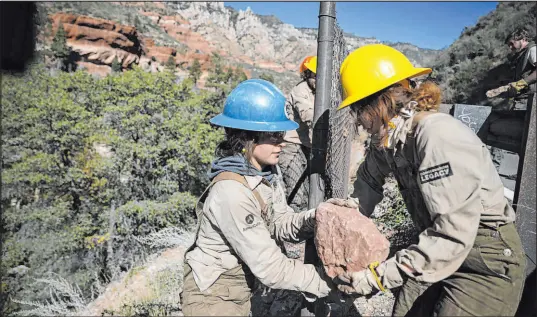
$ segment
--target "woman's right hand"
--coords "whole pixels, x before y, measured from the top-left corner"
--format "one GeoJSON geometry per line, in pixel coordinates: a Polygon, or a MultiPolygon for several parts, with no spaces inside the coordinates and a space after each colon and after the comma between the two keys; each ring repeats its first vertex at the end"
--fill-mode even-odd
{"type": "Polygon", "coordinates": [[[323,266],[322,265],[315,266],[316,270],[321,278],[320,293],[323,294],[319,297],[324,297],[337,298],[341,293],[338,288],[338,286],[326,273],[323,266]]]}

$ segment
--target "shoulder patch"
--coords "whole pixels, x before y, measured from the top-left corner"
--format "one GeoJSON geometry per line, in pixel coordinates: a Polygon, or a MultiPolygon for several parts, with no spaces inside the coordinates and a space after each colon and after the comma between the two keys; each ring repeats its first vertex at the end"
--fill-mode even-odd
{"type": "Polygon", "coordinates": [[[424,184],[433,181],[448,177],[453,175],[453,171],[452,170],[449,162],[448,162],[435,166],[419,171],[419,175],[421,184],[424,184]]]}
{"type": "Polygon", "coordinates": [[[246,216],[245,221],[248,224],[252,224],[254,220],[254,216],[251,214],[250,214],[246,216]]]}

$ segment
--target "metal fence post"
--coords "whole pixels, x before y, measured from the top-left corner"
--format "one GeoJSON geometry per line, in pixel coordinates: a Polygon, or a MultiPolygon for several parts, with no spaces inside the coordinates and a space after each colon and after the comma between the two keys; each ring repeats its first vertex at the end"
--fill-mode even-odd
{"type": "MultiPolygon", "coordinates": [[[[330,97],[331,93],[332,65],[335,20],[336,16],[335,9],[335,2],[320,2],[319,19],[317,57],[316,88],[315,94],[313,127],[312,138],[312,147],[309,167],[310,165],[310,194],[308,202],[309,208],[316,208],[324,199],[325,193],[324,189],[323,176],[326,170],[326,155],[328,139],[329,117],[329,111],[331,104],[330,97]]],[[[306,240],[304,263],[316,264],[320,261],[318,257],[313,239],[306,240]]],[[[301,315],[306,316],[310,314],[303,310],[301,315]]]]}
{"type": "Polygon", "coordinates": [[[320,2],[317,57],[318,59],[317,66],[316,87],[314,107],[314,114],[310,171],[310,194],[308,204],[310,208],[314,208],[324,200],[324,189],[322,183],[322,175],[325,171],[326,163],[326,153],[328,137],[328,116],[331,103],[330,99],[332,71],[332,64],[335,18],[335,2],[320,2]]]}

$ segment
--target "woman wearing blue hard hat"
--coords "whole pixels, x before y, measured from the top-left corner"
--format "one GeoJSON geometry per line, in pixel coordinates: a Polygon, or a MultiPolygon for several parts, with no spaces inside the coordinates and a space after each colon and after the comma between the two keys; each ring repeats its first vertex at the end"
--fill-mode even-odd
{"type": "Polygon", "coordinates": [[[297,242],[313,236],[315,209],[296,213],[287,205],[284,192],[275,169],[282,149],[284,131],[297,129],[297,124],[285,117],[285,99],[281,91],[270,82],[252,78],[241,83],[228,95],[222,113],[211,119],[211,123],[225,128],[226,138],[216,149],[217,158],[212,164],[209,174],[211,183],[199,200],[197,211],[198,225],[195,244],[190,247],[185,256],[184,288],[182,294],[182,307],[185,315],[248,315],[251,307],[250,300],[255,279],[270,288],[296,290],[313,294],[319,297],[327,296],[331,289],[313,265],[304,264],[298,260],[287,258],[282,252],[281,241],[297,242]]]}

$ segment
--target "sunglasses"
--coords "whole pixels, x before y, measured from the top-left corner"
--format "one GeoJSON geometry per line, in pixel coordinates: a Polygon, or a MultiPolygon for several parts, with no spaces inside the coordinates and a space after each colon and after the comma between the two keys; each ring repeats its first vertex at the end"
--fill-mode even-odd
{"type": "Polygon", "coordinates": [[[285,134],[285,132],[263,132],[260,136],[260,141],[264,141],[273,144],[278,144],[283,142],[285,134]]]}

